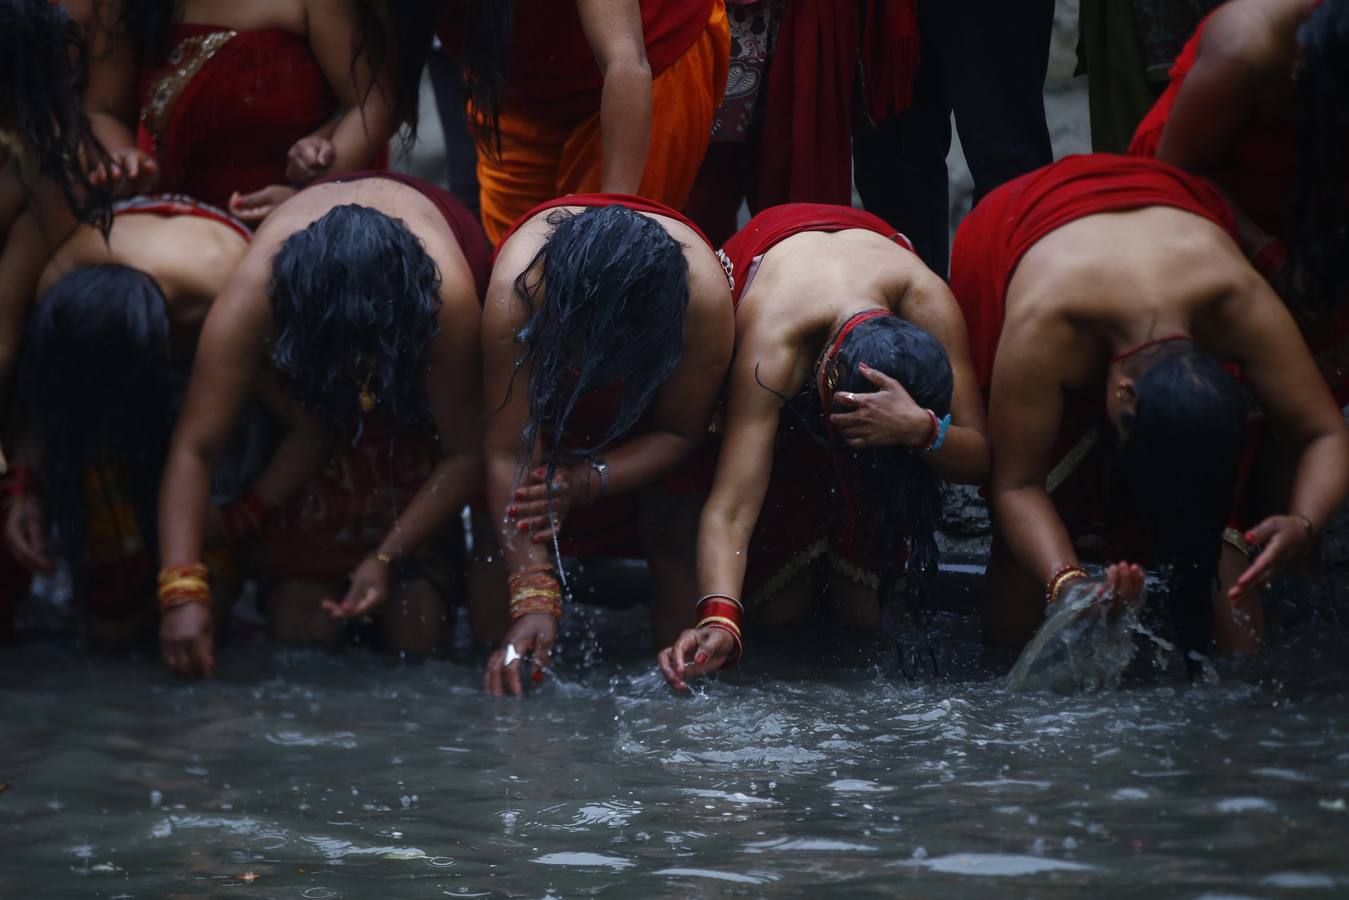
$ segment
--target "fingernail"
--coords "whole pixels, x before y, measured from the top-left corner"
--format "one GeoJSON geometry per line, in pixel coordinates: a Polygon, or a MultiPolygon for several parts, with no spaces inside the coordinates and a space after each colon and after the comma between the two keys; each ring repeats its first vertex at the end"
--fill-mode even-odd
{"type": "Polygon", "coordinates": [[[1249,543],[1254,542],[1255,538],[1254,532],[1247,532],[1243,538],[1249,543]]]}
{"type": "Polygon", "coordinates": [[[706,662],[707,658],[707,654],[703,652],[700,652],[695,655],[694,664],[700,665],[706,662]]]}
{"type": "Polygon", "coordinates": [[[535,683],[538,683],[543,681],[545,677],[544,672],[536,669],[531,676],[531,680],[535,683]]]}
{"type": "Polygon", "coordinates": [[[510,506],[507,510],[507,516],[510,518],[515,518],[518,514],[518,506],[510,506]]]}
{"type": "Polygon", "coordinates": [[[517,530],[521,532],[527,531],[529,527],[528,523],[524,522],[518,522],[517,525],[517,530]]]}

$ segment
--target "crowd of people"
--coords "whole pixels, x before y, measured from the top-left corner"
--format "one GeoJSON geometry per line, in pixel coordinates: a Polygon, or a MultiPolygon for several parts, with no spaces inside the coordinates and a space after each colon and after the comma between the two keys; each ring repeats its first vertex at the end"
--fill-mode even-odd
{"type": "Polygon", "coordinates": [[[68,570],[85,638],[100,646],[133,645],[156,633],[164,662],[184,677],[213,674],[217,623],[252,583],[276,641],[334,644],[352,621],[377,623],[385,648],[431,653],[463,604],[476,640],[495,646],[483,678],[491,693],[519,693],[546,670],[572,584],[562,559],[645,559],[658,667],[673,687],[735,664],[759,633],[829,634],[910,660],[937,574],[944,484],[983,485],[996,529],[982,604],[987,643],[1019,647],[1070,590],[1093,590],[1101,616],[1141,602],[1147,568],[1160,584],[1149,598],[1187,652],[1254,652],[1263,638],[1262,591],[1275,575],[1315,561],[1318,539],[1349,493],[1349,209],[1349,0],[1135,0],[1132,21],[1082,0],[1082,28],[1098,143],[1134,128],[1128,150],[1052,158],[1042,96],[1054,3],[962,5],[874,0],[0,0],[0,388],[4,393],[0,618],[8,627],[33,575],[68,570]],[[388,169],[416,139],[422,73],[437,89],[454,191],[388,169]],[[951,241],[946,163],[954,119],[975,180],[976,204],[951,241]],[[1169,78],[1157,79],[1157,34],[1175,43],[1169,78]]]}

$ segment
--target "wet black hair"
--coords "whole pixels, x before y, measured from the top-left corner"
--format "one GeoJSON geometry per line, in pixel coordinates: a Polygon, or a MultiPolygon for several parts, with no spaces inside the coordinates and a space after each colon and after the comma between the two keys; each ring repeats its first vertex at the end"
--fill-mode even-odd
{"type": "MultiPolygon", "coordinates": [[[[899,447],[835,450],[842,454],[841,476],[847,482],[840,487],[857,495],[867,516],[879,578],[878,594],[887,633],[901,651],[901,664],[909,671],[897,623],[888,620],[890,602],[900,575],[896,552],[907,537],[909,551],[904,570],[903,609],[919,632],[919,637],[935,668],[935,656],[926,637],[927,597],[936,575],[939,554],[935,534],[941,512],[944,482],[922,455],[899,447]]],[[[848,333],[832,362],[838,374],[835,390],[861,394],[876,391],[878,387],[862,375],[858,366],[863,363],[901,383],[919,406],[933,411],[940,418],[950,413],[953,390],[953,372],[945,349],[933,335],[913,323],[895,316],[881,316],[861,322],[848,333]]]]}
{"type": "MultiPolygon", "coordinates": [[[[521,345],[514,371],[529,367],[530,420],[522,436],[527,453],[538,437],[564,435],[572,412],[583,396],[621,382],[621,398],[617,415],[603,435],[590,447],[567,447],[567,454],[590,458],[628,431],[648,408],[660,386],[673,371],[682,357],[684,316],[689,302],[688,269],[682,245],[654,220],[621,206],[606,206],[575,213],[560,209],[547,218],[552,233],[515,282],[515,291],[529,317],[516,338],[521,345]]],[[[556,468],[560,452],[555,439],[546,460],[550,471],[556,468]]]]}
{"type": "Polygon", "coordinates": [[[1296,169],[1289,248],[1297,302],[1306,308],[1325,312],[1339,304],[1349,289],[1349,203],[1345,202],[1349,171],[1346,149],[1349,144],[1349,0],[1324,0],[1299,28],[1297,37],[1301,52],[1297,82],[1301,100],[1296,146],[1296,169]]]}
{"type": "Polygon", "coordinates": [[[106,233],[111,221],[111,197],[107,190],[93,187],[87,173],[92,164],[105,156],[100,145],[94,138],[84,108],[84,93],[88,79],[88,57],[83,32],[62,7],[47,0],[0,0],[0,124],[16,133],[34,154],[37,173],[58,187],[71,211],[81,221],[98,227],[106,233]]]}
{"type": "Polygon", "coordinates": [[[428,347],[439,331],[441,273],[423,245],[401,220],[364,206],[349,204],[334,207],[318,220],[284,240],[274,259],[269,287],[275,327],[271,358],[303,407],[322,416],[335,430],[343,430],[361,418],[360,396],[367,387],[381,415],[398,427],[425,421],[428,415],[425,387],[428,347]]]}
{"type": "MultiPolygon", "coordinates": [[[[387,66],[392,67],[393,105],[394,121],[405,128],[402,133],[403,152],[409,151],[415,142],[419,114],[420,76],[432,47],[432,39],[441,14],[441,4],[435,0],[350,0],[355,17],[350,75],[353,85],[357,82],[357,63],[364,57],[372,75],[367,95],[387,66]]],[[[113,27],[131,37],[140,52],[162,59],[169,51],[172,29],[181,15],[181,7],[173,0],[123,0],[119,19],[113,27]]]]}
{"type": "Polygon", "coordinates": [[[464,42],[460,48],[448,48],[462,66],[468,97],[475,112],[476,124],[494,137],[493,145],[500,150],[500,115],[505,101],[510,73],[511,50],[516,17],[515,0],[468,0],[465,17],[464,42]]]}
{"type": "Polygon", "coordinates": [[[151,553],[156,546],[156,497],[172,429],[174,377],[169,358],[170,322],[163,294],[155,281],[142,271],[122,265],[107,264],[77,269],[64,276],[31,312],[18,372],[23,395],[42,446],[41,474],[60,553],[70,565],[78,592],[84,593],[87,512],[86,473],[94,470],[106,495],[123,492],[134,511],[142,539],[151,553]]]}
{"type": "Polygon", "coordinates": [[[1222,538],[1233,503],[1246,426],[1246,401],[1240,385],[1214,358],[1187,341],[1163,344],[1139,364],[1146,367],[1134,380],[1135,410],[1120,422],[1126,435],[1120,451],[1128,482],[1154,542],[1166,587],[1167,610],[1182,651],[1205,652],[1210,642],[1213,623],[1212,592],[1215,586],[1222,538]]]}

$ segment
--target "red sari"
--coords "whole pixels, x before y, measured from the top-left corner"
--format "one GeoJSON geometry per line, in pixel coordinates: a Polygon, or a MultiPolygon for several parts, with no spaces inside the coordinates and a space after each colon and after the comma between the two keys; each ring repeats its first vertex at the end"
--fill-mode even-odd
{"type": "MultiPolygon", "coordinates": [[[[1046,235],[1087,216],[1159,206],[1182,210],[1213,222],[1237,240],[1235,218],[1223,197],[1206,180],[1154,159],[1103,154],[1074,155],[1020,177],[994,190],[964,219],[956,235],[951,258],[951,286],[965,317],[976,378],[987,399],[1004,320],[1007,288],[1023,256],[1046,235]]],[[[1053,454],[1057,463],[1049,473],[1046,486],[1084,555],[1119,558],[1134,555],[1119,548],[1147,547],[1146,537],[1137,532],[1127,488],[1109,457],[1112,441],[1102,430],[1101,390],[1082,390],[1068,395],[1053,454]]]]}
{"type": "Polygon", "coordinates": [[[140,76],[141,126],[137,140],[142,150],[155,156],[160,165],[163,191],[191,196],[225,209],[233,192],[247,193],[284,183],[288,150],[296,141],[316,131],[338,111],[337,100],[310,49],[307,37],[283,31],[235,31],[215,25],[176,26],[171,37],[171,48],[165,58],[143,66],[140,76]]]}

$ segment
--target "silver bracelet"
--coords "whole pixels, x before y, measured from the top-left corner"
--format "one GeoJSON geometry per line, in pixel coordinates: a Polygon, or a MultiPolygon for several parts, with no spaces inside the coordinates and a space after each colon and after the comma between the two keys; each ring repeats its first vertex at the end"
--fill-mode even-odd
{"type": "Polygon", "coordinates": [[[607,462],[601,457],[595,457],[590,460],[590,467],[597,473],[600,483],[598,497],[602,497],[606,494],[608,489],[609,469],[607,462]]]}

